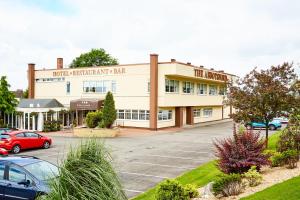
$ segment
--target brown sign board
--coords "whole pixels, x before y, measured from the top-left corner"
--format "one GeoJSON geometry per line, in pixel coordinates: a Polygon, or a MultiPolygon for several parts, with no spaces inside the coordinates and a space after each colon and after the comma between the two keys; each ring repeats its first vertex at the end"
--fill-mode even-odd
{"type": "Polygon", "coordinates": [[[226,74],[219,73],[215,72],[205,71],[201,69],[196,69],[194,70],[195,74],[195,77],[199,77],[209,79],[221,81],[225,81],[224,82],[228,81],[228,78],[226,74]]]}
{"type": "Polygon", "coordinates": [[[96,99],[80,99],[76,100],[72,100],[70,103],[70,109],[73,110],[99,110],[101,108],[103,101],[104,100],[96,99]]]}

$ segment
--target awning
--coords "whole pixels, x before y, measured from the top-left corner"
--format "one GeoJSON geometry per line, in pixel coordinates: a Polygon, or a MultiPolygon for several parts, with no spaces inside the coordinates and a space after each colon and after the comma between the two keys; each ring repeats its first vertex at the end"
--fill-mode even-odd
{"type": "Polygon", "coordinates": [[[62,108],[64,107],[60,102],[55,99],[21,99],[17,107],[20,108],[62,108]]]}
{"type": "Polygon", "coordinates": [[[70,110],[99,110],[101,108],[103,101],[103,99],[93,99],[86,98],[82,99],[72,100],[70,103],[70,110]]]}

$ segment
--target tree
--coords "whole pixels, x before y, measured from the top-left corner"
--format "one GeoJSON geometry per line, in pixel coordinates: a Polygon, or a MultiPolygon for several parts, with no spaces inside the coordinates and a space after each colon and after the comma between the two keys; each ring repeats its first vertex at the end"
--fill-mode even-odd
{"type": "Polygon", "coordinates": [[[75,58],[72,62],[70,66],[72,68],[88,67],[97,66],[101,66],[118,65],[118,60],[115,58],[114,58],[103,49],[101,48],[99,49],[92,49],[90,52],[81,54],[80,56],[75,58]]]}
{"type": "Polygon", "coordinates": [[[103,111],[103,121],[104,125],[106,128],[110,128],[113,123],[116,119],[116,113],[115,104],[113,96],[114,95],[110,92],[109,91],[106,95],[104,102],[103,111]]]}
{"type": "Polygon", "coordinates": [[[4,113],[9,114],[13,113],[15,110],[16,105],[17,107],[18,102],[15,98],[15,97],[14,93],[9,90],[10,86],[7,81],[6,78],[6,76],[2,76],[0,80],[0,114],[4,113]]]}
{"type": "Polygon", "coordinates": [[[24,91],[23,96],[23,98],[26,99],[28,98],[28,94],[29,94],[28,88],[24,91]]]}
{"type": "MultiPolygon", "coordinates": [[[[244,78],[239,80],[236,86],[231,85],[228,97],[227,104],[232,105],[237,111],[231,115],[236,122],[261,121],[266,123],[266,128],[273,119],[273,118],[281,116],[291,112],[300,106],[299,100],[293,91],[292,83],[294,82],[297,76],[294,71],[293,64],[283,63],[282,65],[272,66],[270,69],[258,71],[256,68],[249,73],[244,78]]],[[[268,127],[266,129],[266,141],[268,144],[268,127]]]]}

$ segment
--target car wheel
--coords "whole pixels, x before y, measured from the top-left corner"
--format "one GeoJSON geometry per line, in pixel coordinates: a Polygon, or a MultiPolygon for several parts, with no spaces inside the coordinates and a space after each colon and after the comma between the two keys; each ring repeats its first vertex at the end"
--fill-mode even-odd
{"type": "Polygon", "coordinates": [[[15,145],[12,149],[12,153],[17,154],[21,151],[21,149],[20,145],[15,145]]]}
{"type": "Polygon", "coordinates": [[[251,130],[252,128],[253,127],[249,124],[247,124],[246,127],[247,130],[251,130]]]}
{"type": "Polygon", "coordinates": [[[273,125],[269,125],[269,129],[272,130],[276,130],[276,127],[273,125]]]}
{"type": "Polygon", "coordinates": [[[46,149],[50,148],[50,144],[47,140],[45,143],[44,141],[43,148],[46,149]]]}

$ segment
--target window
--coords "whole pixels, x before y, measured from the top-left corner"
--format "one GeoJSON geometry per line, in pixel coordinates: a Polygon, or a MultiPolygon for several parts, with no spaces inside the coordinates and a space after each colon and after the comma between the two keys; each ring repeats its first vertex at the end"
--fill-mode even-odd
{"type": "Polygon", "coordinates": [[[150,81],[148,81],[147,84],[147,92],[150,93],[150,81]]]}
{"type": "Polygon", "coordinates": [[[104,80],[100,81],[84,81],[83,84],[83,92],[88,93],[102,93],[104,94],[108,92],[109,91],[113,92],[111,93],[116,93],[116,81],[112,80],[113,81],[107,80],[104,80]]]}
{"type": "Polygon", "coordinates": [[[226,95],[226,87],[222,86],[220,86],[219,91],[219,95],[226,95]]]}
{"type": "Polygon", "coordinates": [[[197,94],[202,95],[206,95],[207,93],[207,84],[199,84],[198,82],[197,87],[197,94]]]}
{"type": "Polygon", "coordinates": [[[194,117],[200,117],[201,115],[201,109],[194,109],[193,113],[194,111],[194,117]]]}
{"type": "Polygon", "coordinates": [[[4,180],[5,164],[4,163],[0,163],[0,180],[4,180]]]}
{"type": "Polygon", "coordinates": [[[171,120],[172,118],[172,110],[160,110],[158,113],[158,120],[171,120]]]}
{"type": "Polygon", "coordinates": [[[209,85],[209,95],[217,95],[217,86],[215,85],[209,85]]]}
{"type": "Polygon", "coordinates": [[[125,119],[125,114],[124,110],[117,110],[117,118],[120,119],[125,119]]]}
{"type": "Polygon", "coordinates": [[[165,92],[174,93],[178,93],[179,89],[179,81],[175,80],[173,80],[165,79],[165,92]]]}
{"type": "Polygon", "coordinates": [[[139,120],[146,120],[146,110],[139,110],[139,120]]]}
{"type": "Polygon", "coordinates": [[[125,119],[131,119],[131,110],[125,110],[125,119]]]}
{"type": "Polygon", "coordinates": [[[203,116],[206,117],[212,117],[212,115],[213,109],[211,108],[207,108],[203,109],[203,116]]]}
{"type": "Polygon", "coordinates": [[[193,92],[194,84],[195,83],[187,82],[183,82],[183,93],[190,94],[192,94],[194,91],[193,92]]]}
{"type": "Polygon", "coordinates": [[[150,113],[148,109],[146,112],[146,120],[149,120],[150,117],[150,113]]]}
{"type": "Polygon", "coordinates": [[[28,164],[24,166],[25,169],[32,174],[34,174],[37,179],[45,181],[48,180],[52,179],[59,176],[59,171],[58,167],[48,162],[44,161],[38,161],[40,162],[31,163],[33,164],[28,164]]]}
{"type": "Polygon", "coordinates": [[[15,137],[20,138],[26,137],[25,136],[25,134],[23,133],[19,133],[18,135],[17,133],[15,137]]]}
{"type": "Polygon", "coordinates": [[[42,78],[36,79],[34,80],[38,83],[43,82],[61,82],[65,81],[65,78],[63,77],[61,78],[42,78]]]}
{"type": "Polygon", "coordinates": [[[24,181],[25,179],[26,181],[28,177],[26,177],[26,174],[22,170],[15,166],[10,166],[9,171],[9,181],[18,183],[24,181]]]}
{"type": "Polygon", "coordinates": [[[66,93],[69,94],[70,94],[70,84],[69,80],[66,84],[66,93]]]}
{"type": "Polygon", "coordinates": [[[38,138],[40,136],[37,134],[32,132],[29,132],[25,133],[26,137],[34,138],[38,138]]]}
{"type": "Polygon", "coordinates": [[[132,110],[132,119],[134,120],[138,120],[139,119],[138,116],[139,118],[138,111],[138,110],[132,110]]]}

